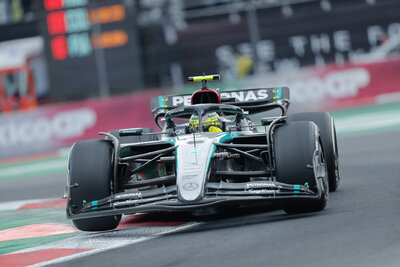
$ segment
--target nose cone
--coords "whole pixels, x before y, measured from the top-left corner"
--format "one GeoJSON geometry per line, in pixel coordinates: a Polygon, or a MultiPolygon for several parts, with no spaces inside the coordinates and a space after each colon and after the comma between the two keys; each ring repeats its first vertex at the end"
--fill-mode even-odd
{"type": "Polygon", "coordinates": [[[178,199],[185,202],[196,201],[202,199],[204,196],[204,189],[211,158],[215,148],[213,144],[213,138],[208,138],[197,134],[193,139],[193,135],[189,135],[177,141],[176,145],[178,145],[176,153],[176,167],[177,177],[178,199]]]}

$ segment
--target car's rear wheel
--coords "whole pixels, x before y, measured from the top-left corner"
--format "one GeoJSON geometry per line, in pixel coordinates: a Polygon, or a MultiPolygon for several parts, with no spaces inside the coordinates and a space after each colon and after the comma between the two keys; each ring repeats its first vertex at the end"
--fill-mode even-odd
{"type": "MultiPolygon", "coordinates": [[[[101,199],[110,196],[112,192],[112,179],[113,175],[112,158],[112,145],[110,141],[102,140],[85,140],[76,142],[71,149],[69,160],[69,177],[70,185],[78,184],[70,189],[70,204],[74,211],[78,211],[83,207],[82,203],[101,199]]],[[[84,219],[75,219],[73,222],[76,228],[83,231],[102,231],[114,229],[118,226],[122,215],[116,216],[107,216],[84,219]]]]}
{"type": "Polygon", "coordinates": [[[328,200],[328,180],[325,165],[325,161],[319,134],[319,130],[316,124],[312,122],[301,121],[299,122],[290,122],[278,127],[275,131],[274,136],[275,170],[276,181],[283,183],[301,185],[308,185],[310,189],[316,193],[320,193],[320,198],[303,200],[300,199],[283,201],[281,204],[284,211],[290,214],[317,211],[324,209],[328,200]]]}
{"type": "Polygon", "coordinates": [[[333,117],[327,112],[308,112],[306,113],[301,113],[293,114],[289,115],[287,120],[288,122],[301,121],[311,121],[315,123],[319,128],[326,160],[329,179],[329,188],[331,192],[336,191],[339,185],[340,180],[339,169],[338,153],[336,133],[333,117]]]}

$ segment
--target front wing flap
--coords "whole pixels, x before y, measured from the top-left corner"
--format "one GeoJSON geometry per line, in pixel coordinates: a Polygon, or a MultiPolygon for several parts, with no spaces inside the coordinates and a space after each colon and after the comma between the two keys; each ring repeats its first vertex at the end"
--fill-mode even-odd
{"type": "Polygon", "coordinates": [[[183,202],[178,200],[177,195],[177,185],[165,186],[156,189],[133,192],[124,192],[115,194],[103,199],[83,203],[83,208],[74,213],[68,202],[67,209],[67,217],[71,219],[79,219],[104,216],[142,212],[161,211],[191,211],[209,207],[211,206],[236,205],[260,202],[267,202],[292,199],[316,199],[320,197],[320,193],[316,193],[309,189],[308,185],[293,185],[270,181],[253,181],[255,182],[237,183],[213,183],[211,182],[206,184],[205,197],[199,201],[183,202]]]}

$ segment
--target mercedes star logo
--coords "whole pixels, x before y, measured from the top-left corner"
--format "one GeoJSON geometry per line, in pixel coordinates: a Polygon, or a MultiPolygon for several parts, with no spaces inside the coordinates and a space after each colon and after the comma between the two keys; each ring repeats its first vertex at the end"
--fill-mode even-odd
{"type": "Polygon", "coordinates": [[[184,189],[189,191],[197,189],[200,186],[197,183],[193,182],[189,182],[183,185],[183,187],[184,189]]]}

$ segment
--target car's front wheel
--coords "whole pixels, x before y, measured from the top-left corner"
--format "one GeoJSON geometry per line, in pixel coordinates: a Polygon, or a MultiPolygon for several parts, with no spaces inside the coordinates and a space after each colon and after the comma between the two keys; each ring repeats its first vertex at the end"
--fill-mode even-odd
{"type": "Polygon", "coordinates": [[[284,125],[277,128],[274,134],[275,170],[276,181],[284,183],[299,185],[308,185],[311,190],[319,194],[319,198],[303,200],[300,199],[283,201],[281,204],[284,211],[290,214],[308,212],[319,211],[325,208],[328,200],[328,191],[329,193],[327,170],[324,156],[322,148],[322,143],[319,134],[319,129],[315,123],[307,121],[300,121],[298,122],[289,122],[284,125]]]}
{"type": "Polygon", "coordinates": [[[315,123],[319,127],[326,160],[327,164],[327,168],[329,179],[329,188],[331,192],[336,191],[339,185],[340,180],[339,169],[339,157],[337,143],[336,132],[333,117],[327,112],[308,112],[304,113],[298,113],[289,115],[287,120],[288,122],[303,121],[311,121],[315,123]]]}
{"type": "MultiPolygon", "coordinates": [[[[104,140],[85,140],[76,142],[71,149],[68,166],[69,170],[69,180],[70,186],[73,185],[70,189],[69,204],[76,212],[83,208],[83,202],[95,201],[110,196],[112,192],[112,179],[113,175],[112,160],[112,145],[110,141],[104,140]]],[[[107,216],[84,219],[74,219],[73,222],[76,228],[83,231],[102,231],[115,229],[118,225],[122,216],[107,216]]]]}

